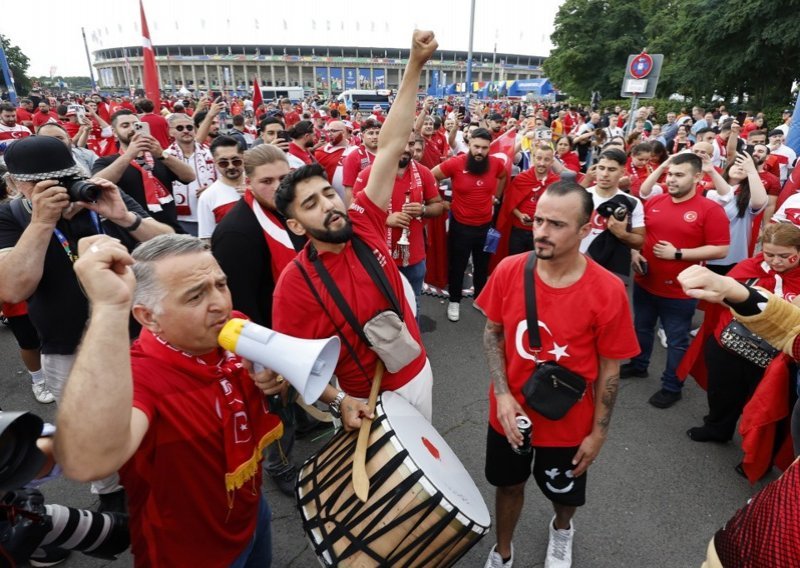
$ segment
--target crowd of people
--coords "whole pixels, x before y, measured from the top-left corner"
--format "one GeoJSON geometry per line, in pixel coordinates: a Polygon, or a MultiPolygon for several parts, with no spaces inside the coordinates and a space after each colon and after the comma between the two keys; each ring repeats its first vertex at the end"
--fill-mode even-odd
{"type": "MultiPolygon", "coordinates": [[[[429,420],[436,411],[431,366],[419,327],[421,293],[446,297],[446,316],[456,331],[464,298],[487,319],[483,339],[491,381],[485,476],[496,489],[496,541],[485,564],[489,568],[511,568],[514,558],[513,537],[530,475],[553,508],[545,567],[572,566],[573,517],[586,498],[588,472],[607,440],[619,382],[648,376],[657,338],[668,352],[659,387],[648,402],[660,410],[678,404],[690,373],[708,392],[709,414],[686,434],[694,442],[729,442],[741,417],[744,457],[736,471],[755,482],[775,464],[785,470],[793,459],[800,432],[783,427],[796,400],[796,353],[780,344],[757,362],[730,345],[731,325],[743,319],[698,293],[724,276],[771,292],[770,302],[794,302],[800,290],[800,198],[796,154],[784,144],[791,118],[769,129],[762,114],[695,107],[661,117],[649,106],[636,111],[508,100],[482,102],[417,96],[419,73],[438,45],[431,32],[415,32],[409,62],[390,110],[346,108],[332,100],[254,102],[213,93],[197,97],[165,97],[159,110],[151,99],[92,95],[56,99],[42,93],[0,107],[0,131],[6,200],[0,207],[0,297],[5,320],[14,333],[38,403],[59,403],[54,455],[68,477],[89,483],[100,498],[100,514],[129,515],[130,543],[137,565],[268,566],[271,559],[270,508],[261,491],[261,469],[285,494],[295,493],[294,439],[318,427],[280,375],[254,366],[219,347],[217,335],[233,313],[296,338],[341,338],[335,383],[328,385],[319,400],[348,432],[372,415],[366,400],[374,379],[386,365],[380,390],[397,392],[429,420]],[[574,380],[586,391],[555,416],[553,395],[532,388],[551,380],[574,380]],[[382,351],[366,336],[388,312],[397,321],[382,351]],[[782,408],[767,425],[751,416],[764,408],[782,408]],[[686,275],[700,264],[713,274],[687,284],[686,275]],[[533,423],[530,439],[518,428],[519,415],[533,423]],[[700,329],[692,329],[700,309],[705,314],[700,329]]],[[[49,539],[29,559],[34,566],[66,558],[69,538],[49,539]]],[[[784,564],[737,564],[734,538],[720,533],[722,566],[775,566],[784,564]]]]}

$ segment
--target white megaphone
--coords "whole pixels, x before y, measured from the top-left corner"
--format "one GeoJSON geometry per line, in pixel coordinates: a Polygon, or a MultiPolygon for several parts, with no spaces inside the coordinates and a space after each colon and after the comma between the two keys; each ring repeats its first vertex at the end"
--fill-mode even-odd
{"type": "Polygon", "coordinates": [[[225,325],[219,334],[218,341],[223,348],[280,374],[299,392],[306,404],[313,404],[319,398],[330,381],[338,361],[340,350],[340,341],[338,337],[315,340],[302,339],[282,334],[273,330],[239,318],[232,318],[225,325]]]}

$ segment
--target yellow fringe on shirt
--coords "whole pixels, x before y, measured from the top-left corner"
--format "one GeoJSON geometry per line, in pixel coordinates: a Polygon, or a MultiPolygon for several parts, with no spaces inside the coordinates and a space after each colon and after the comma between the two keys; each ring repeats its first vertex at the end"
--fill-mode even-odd
{"type": "Polygon", "coordinates": [[[258,470],[264,449],[283,435],[283,425],[280,421],[277,426],[263,436],[254,449],[252,456],[246,461],[236,468],[234,472],[230,473],[226,473],[225,478],[226,488],[228,492],[229,507],[232,508],[233,504],[233,493],[256,475],[258,470]]]}

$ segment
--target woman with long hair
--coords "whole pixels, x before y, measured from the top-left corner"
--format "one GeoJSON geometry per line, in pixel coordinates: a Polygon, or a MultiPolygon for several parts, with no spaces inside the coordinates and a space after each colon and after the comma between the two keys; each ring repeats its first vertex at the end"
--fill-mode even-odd
{"type": "Polygon", "coordinates": [[[689,148],[693,145],[692,141],[688,138],[689,132],[689,127],[685,124],[681,124],[677,129],[675,138],[673,140],[670,146],[671,154],[676,154],[684,150],[689,148]]]}
{"type": "Polygon", "coordinates": [[[730,222],[731,241],[728,254],[725,258],[708,261],[707,266],[713,271],[724,275],[737,263],[751,256],[762,214],[768,203],[767,193],[753,160],[749,154],[740,152],[726,168],[721,176],[717,175],[709,159],[704,161],[704,169],[714,180],[715,189],[707,192],[706,197],[722,205],[730,222]]]}
{"type": "MultiPolygon", "coordinates": [[[[683,362],[691,366],[702,360],[705,364],[707,380],[707,394],[709,409],[703,425],[688,429],[687,434],[692,441],[704,442],[708,441],[725,442],[731,440],[738,420],[747,402],[766,370],[721,346],[720,335],[733,318],[726,306],[709,305],[701,331],[687,352],[687,358],[695,358],[692,362],[683,362]],[[702,344],[702,355],[699,348],[702,344]]],[[[794,300],[800,292],[800,227],[787,223],[777,223],[766,226],[762,239],[763,252],[737,264],[727,275],[739,281],[763,288],[788,301],[794,300]]],[[[697,373],[694,368],[691,373],[697,378],[697,373]]]]}
{"type": "Polygon", "coordinates": [[[574,145],[570,136],[563,136],[558,139],[555,148],[555,155],[556,159],[553,164],[553,172],[560,173],[565,168],[577,173],[580,171],[580,163],[578,155],[574,150],[574,145]]]}

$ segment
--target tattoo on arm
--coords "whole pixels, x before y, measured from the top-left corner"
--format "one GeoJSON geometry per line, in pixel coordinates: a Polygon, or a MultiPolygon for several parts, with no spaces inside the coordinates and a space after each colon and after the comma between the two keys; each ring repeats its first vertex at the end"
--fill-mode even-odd
{"type": "Polygon", "coordinates": [[[504,356],[505,340],[502,325],[488,320],[484,332],[483,341],[491,378],[494,386],[494,392],[496,395],[510,393],[506,372],[505,355],[504,356]]]}
{"type": "Polygon", "coordinates": [[[601,403],[605,411],[601,413],[596,424],[601,427],[604,432],[607,432],[615,404],[618,392],[619,380],[619,373],[608,377],[605,381],[604,389],[600,396],[601,403]]]}

